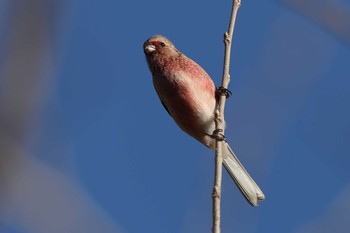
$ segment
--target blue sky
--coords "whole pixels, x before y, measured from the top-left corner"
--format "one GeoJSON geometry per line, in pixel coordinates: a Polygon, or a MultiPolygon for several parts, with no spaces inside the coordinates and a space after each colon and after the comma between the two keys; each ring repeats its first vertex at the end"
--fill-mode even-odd
{"type": "MultiPolygon", "coordinates": [[[[169,38],[177,48],[201,65],[211,76],[218,86],[221,80],[223,56],[223,33],[227,30],[231,1],[138,1],[76,1],[50,2],[49,55],[53,65],[49,73],[52,78],[45,86],[40,112],[33,117],[28,136],[25,147],[40,161],[76,183],[107,218],[126,232],[182,233],[197,232],[211,232],[211,192],[213,181],[214,158],[212,152],[182,132],[175,124],[161,105],[155,92],[142,49],[143,42],[153,34],[161,34],[169,38]]],[[[350,27],[341,34],[324,21],[322,8],[301,8],[296,1],[243,1],[237,19],[232,50],[230,90],[233,94],[226,104],[227,138],[241,160],[265,193],[267,199],[254,209],[246,202],[225,172],[223,179],[222,210],[222,232],[321,232],[349,232],[350,226],[342,218],[349,209],[349,177],[350,99],[349,40],[339,35],[348,35],[350,27]],[[330,228],[335,223],[338,228],[330,228]]],[[[16,215],[0,232],[26,232],[26,225],[16,220],[16,215]]],[[[321,6],[334,3],[336,9],[349,12],[349,2],[323,0],[321,6]]],[[[309,0],[306,5],[317,4],[309,0]]]]}

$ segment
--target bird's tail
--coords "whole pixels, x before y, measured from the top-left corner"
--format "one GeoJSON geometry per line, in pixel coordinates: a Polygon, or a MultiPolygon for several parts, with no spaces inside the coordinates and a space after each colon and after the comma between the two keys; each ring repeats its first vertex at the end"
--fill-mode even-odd
{"type": "Polygon", "coordinates": [[[261,190],[245,169],[227,143],[227,149],[225,148],[223,155],[223,164],[226,169],[242,193],[252,206],[257,206],[259,202],[266,198],[261,190]]]}

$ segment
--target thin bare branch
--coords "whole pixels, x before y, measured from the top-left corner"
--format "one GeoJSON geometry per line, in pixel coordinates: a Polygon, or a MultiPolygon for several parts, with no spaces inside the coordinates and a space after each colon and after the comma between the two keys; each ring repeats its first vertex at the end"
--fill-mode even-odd
{"type": "MultiPolygon", "coordinates": [[[[223,92],[219,97],[217,109],[215,113],[215,121],[216,129],[213,135],[216,135],[215,166],[215,177],[212,197],[213,199],[213,222],[212,233],[220,233],[221,231],[220,225],[221,213],[220,209],[221,195],[222,168],[222,153],[224,129],[224,112],[226,96],[223,92]]],[[[229,27],[227,32],[225,32],[224,37],[225,50],[223,71],[222,82],[221,86],[226,89],[230,81],[229,69],[230,65],[231,49],[231,43],[233,35],[236,18],[238,10],[241,4],[241,0],[233,0],[231,16],[229,27]]]]}

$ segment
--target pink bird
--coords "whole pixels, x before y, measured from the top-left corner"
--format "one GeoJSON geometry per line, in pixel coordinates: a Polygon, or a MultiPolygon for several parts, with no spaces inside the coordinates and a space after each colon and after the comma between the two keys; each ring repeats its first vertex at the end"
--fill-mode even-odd
{"type": "MultiPolygon", "coordinates": [[[[175,47],[169,40],[162,36],[158,35],[154,35],[144,42],[143,47],[149,68],[152,74],[154,87],[164,107],[181,129],[200,142],[211,149],[215,151],[215,138],[212,136],[215,129],[214,114],[217,102],[216,97],[216,88],[211,78],[199,65],[179,51],[175,47]]],[[[227,143],[223,152],[223,164],[226,169],[238,187],[250,204],[257,206],[259,202],[265,198],[263,193],[242,165],[227,143]]]]}

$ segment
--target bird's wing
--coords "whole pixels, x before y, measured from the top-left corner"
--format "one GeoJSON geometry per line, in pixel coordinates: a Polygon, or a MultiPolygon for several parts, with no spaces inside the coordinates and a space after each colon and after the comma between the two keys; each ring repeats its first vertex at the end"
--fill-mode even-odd
{"type": "Polygon", "coordinates": [[[161,101],[161,102],[163,106],[170,116],[171,116],[171,114],[168,109],[166,105],[165,105],[163,101],[161,101]]]}

